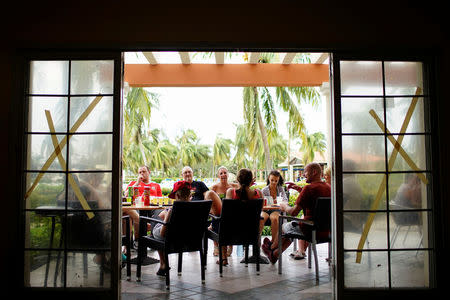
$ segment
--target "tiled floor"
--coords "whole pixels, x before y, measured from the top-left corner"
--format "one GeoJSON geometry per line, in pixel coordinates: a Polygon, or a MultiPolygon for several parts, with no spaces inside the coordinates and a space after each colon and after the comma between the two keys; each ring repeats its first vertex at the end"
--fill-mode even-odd
{"type": "MultiPolygon", "coordinates": [[[[124,268],[122,275],[122,299],[126,300],[137,299],[276,299],[281,297],[285,299],[332,299],[332,285],[330,275],[330,268],[325,260],[328,254],[327,244],[318,245],[320,280],[315,280],[314,264],[310,270],[307,266],[307,259],[301,260],[294,260],[289,255],[292,251],[292,247],[286,250],[283,257],[283,275],[278,275],[277,264],[261,264],[260,276],[256,274],[256,264],[249,264],[247,268],[240,262],[242,258],[236,255],[236,245],[232,255],[229,260],[229,265],[223,269],[223,277],[219,277],[219,268],[216,262],[217,258],[212,256],[212,251],[209,250],[205,284],[201,285],[199,253],[185,253],[183,257],[183,271],[181,276],[177,276],[177,255],[169,255],[171,270],[171,282],[170,291],[165,290],[165,278],[156,276],[159,264],[143,266],[142,282],[136,282],[136,265],[132,265],[132,276],[131,281],[125,281],[126,275],[124,268]]],[[[157,253],[150,251],[149,256],[158,258],[157,253]]],[[[212,241],[209,248],[213,249],[212,241]]]]}

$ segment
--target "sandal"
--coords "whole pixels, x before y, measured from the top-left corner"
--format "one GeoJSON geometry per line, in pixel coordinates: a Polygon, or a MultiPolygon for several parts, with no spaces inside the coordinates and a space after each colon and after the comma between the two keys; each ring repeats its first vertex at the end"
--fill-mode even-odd
{"type": "MultiPolygon", "coordinates": [[[[159,268],[156,274],[156,275],[160,276],[164,276],[165,278],[166,274],[166,270],[161,268],[159,268]]],[[[171,269],[169,266],[169,270],[171,269]]]]}
{"type": "MultiPolygon", "coordinates": [[[[223,258],[222,261],[222,266],[227,266],[228,265],[228,261],[227,258],[223,258]]],[[[218,260],[217,259],[216,264],[220,264],[220,260],[218,260]]]]}

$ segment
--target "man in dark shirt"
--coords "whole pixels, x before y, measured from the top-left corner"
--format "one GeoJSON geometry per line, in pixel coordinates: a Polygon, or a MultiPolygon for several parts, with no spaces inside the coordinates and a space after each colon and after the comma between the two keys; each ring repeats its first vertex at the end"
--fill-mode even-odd
{"type": "Polygon", "coordinates": [[[206,186],[204,182],[200,181],[193,180],[193,172],[191,167],[185,166],[182,170],[181,175],[185,181],[191,184],[191,194],[192,196],[191,201],[202,200],[212,200],[211,214],[218,216],[220,216],[222,203],[218,194],[211,190],[206,186]]]}
{"type": "MultiPolygon", "coordinates": [[[[279,205],[281,210],[292,216],[297,216],[301,209],[303,211],[305,220],[311,219],[314,207],[315,201],[318,197],[330,197],[331,193],[331,189],[329,184],[321,181],[321,168],[319,164],[315,163],[310,163],[305,168],[304,175],[308,184],[302,189],[296,185],[289,186],[289,188],[293,188],[300,191],[300,193],[293,207],[291,207],[286,203],[283,202],[279,205]]],[[[283,232],[304,232],[309,229],[302,224],[294,221],[285,223],[282,228],[283,232]]],[[[271,245],[263,244],[262,249],[272,263],[277,261],[279,256],[278,249],[271,250],[271,245]]],[[[291,239],[282,239],[282,251],[288,248],[291,243],[291,239]]],[[[308,246],[307,242],[303,241],[301,245],[300,253],[305,257],[305,252],[308,246]]],[[[330,234],[328,233],[320,233],[317,234],[330,234]]]]}

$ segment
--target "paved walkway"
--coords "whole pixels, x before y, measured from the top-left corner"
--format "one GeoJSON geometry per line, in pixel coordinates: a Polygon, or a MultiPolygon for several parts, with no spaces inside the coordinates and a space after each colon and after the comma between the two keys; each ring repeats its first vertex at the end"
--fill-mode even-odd
{"type": "MultiPolygon", "coordinates": [[[[283,274],[279,275],[277,271],[277,265],[261,264],[261,270],[260,275],[256,275],[256,268],[255,264],[249,264],[248,268],[240,262],[242,258],[236,256],[236,246],[232,255],[229,259],[229,265],[224,268],[223,277],[219,277],[219,268],[216,262],[217,258],[212,256],[213,245],[210,241],[206,274],[206,283],[201,285],[199,253],[184,253],[183,258],[183,271],[181,276],[177,276],[177,254],[169,255],[171,270],[171,282],[170,291],[165,290],[165,278],[156,276],[159,264],[143,266],[142,282],[136,282],[136,265],[132,265],[132,276],[131,281],[125,281],[126,274],[124,269],[122,275],[122,300],[143,299],[275,299],[332,299],[332,285],[330,275],[330,268],[325,260],[328,254],[328,248],[326,244],[318,246],[320,281],[315,280],[314,264],[310,270],[307,266],[307,259],[301,260],[295,260],[288,255],[292,252],[292,247],[286,250],[283,257],[283,274]]],[[[149,256],[157,258],[157,252],[150,251],[149,256]]]]}

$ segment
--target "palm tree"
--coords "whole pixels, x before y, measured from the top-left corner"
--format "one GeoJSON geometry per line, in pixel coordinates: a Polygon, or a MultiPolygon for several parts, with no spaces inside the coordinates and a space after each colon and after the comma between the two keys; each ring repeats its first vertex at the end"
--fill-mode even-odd
{"type": "Polygon", "coordinates": [[[210,156],[210,150],[209,146],[199,144],[197,134],[191,129],[186,129],[177,139],[178,147],[178,151],[177,160],[180,166],[189,165],[193,167],[197,164],[209,160],[210,156]]]}
{"type": "Polygon", "coordinates": [[[157,107],[159,103],[158,96],[157,94],[149,92],[143,88],[131,88],[127,95],[124,111],[124,133],[123,137],[124,163],[124,168],[127,169],[130,167],[135,168],[135,165],[148,165],[148,151],[146,151],[143,141],[146,139],[146,131],[149,127],[152,109],[157,107]],[[132,162],[135,158],[138,161],[132,162]]]}
{"type": "Polygon", "coordinates": [[[232,145],[233,144],[232,140],[220,137],[222,136],[219,133],[216,137],[213,147],[212,156],[212,177],[216,176],[215,175],[215,166],[219,165],[223,162],[230,159],[231,144],[232,145]]]}
{"type": "Polygon", "coordinates": [[[177,148],[173,145],[172,145],[168,139],[161,140],[159,137],[162,131],[158,129],[154,129],[150,131],[151,141],[145,141],[144,145],[148,150],[150,154],[150,161],[149,166],[151,169],[160,170],[164,173],[166,173],[169,167],[175,165],[177,152],[177,148]]]}
{"type": "Polygon", "coordinates": [[[310,135],[306,133],[305,135],[305,139],[302,140],[302,143],[300,149],[303,153],[303,161],[304,165],[314,161],[315,153],[316,152],[320,152],[318,153],[323,154],[326,148],[326,144],[325,135],[321,132],[317,132],[310,135]]]}
{"type": "MultiPolygon", "coordinates": [[[[275,110],[275,105],[268,87],[245,87],[243,92],[244,112],[244,120],[248,131],[252,141],[254,141],[259,131],[264,151],[266,172],[269,172],[273,168],[268,139],[268,133],[276,131],[277,126],[275,110]]],[[[293,130],[302,133],[305,128],[303,119],[295,103],[292,98],[296,98],[298,104],[307,103],[317,103],[319,98],[319,94],[314,88],[308,87],[276,87],[275,91],[277,103],[281,109],[289,114],[289,123],[293,130]]],[[[263,53],[260,58],[259,63],[269,63],[276,60],[276,53],[263,53]]]]}

